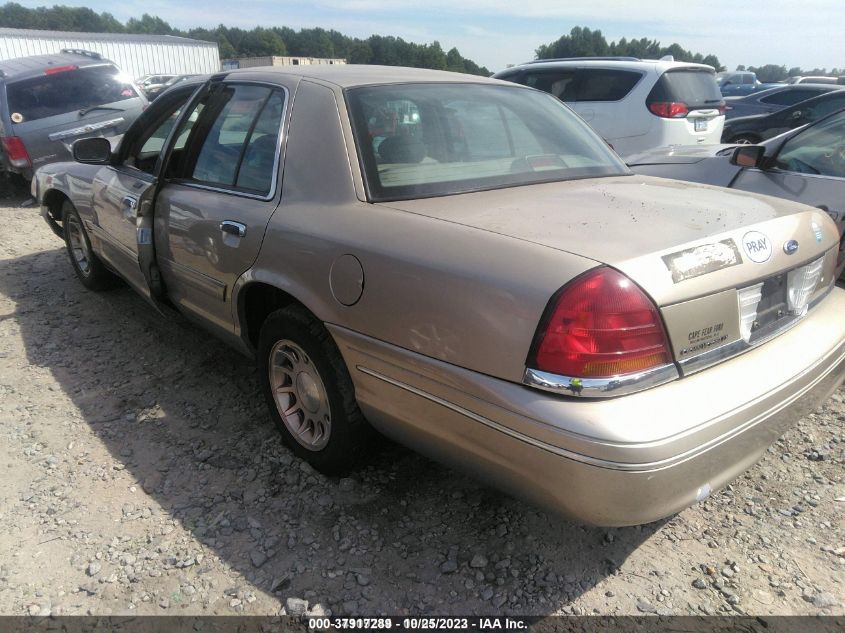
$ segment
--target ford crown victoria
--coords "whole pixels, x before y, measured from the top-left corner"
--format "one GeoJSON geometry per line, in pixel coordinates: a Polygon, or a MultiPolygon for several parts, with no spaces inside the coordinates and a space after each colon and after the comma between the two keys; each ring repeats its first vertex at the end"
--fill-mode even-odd
{"type": "Polygon", "coordinates": [[[254,358],[271,415],[291,450],[325,473],[338,473],[365,461],[375,430],[518,495],[581,521],[605,525],[637,524],[668,516],[712,494],[752,465],[775,439],[840,385],[845,369],[845,292],[832,285],[839,235],[825,212],[781,199],[634,174],[584,122],[555,97],[517,84],[451,73],[399,67],[312,67],[235,70],[165,92],[134,124],[115,151],[104,138],[79,141],[73,148],[78,162],[44,166],[32,184],[46,221],[65,239],[71,265],[87,289],[104,290],[121,278],[164,314],[175,308],[254,358]]]}

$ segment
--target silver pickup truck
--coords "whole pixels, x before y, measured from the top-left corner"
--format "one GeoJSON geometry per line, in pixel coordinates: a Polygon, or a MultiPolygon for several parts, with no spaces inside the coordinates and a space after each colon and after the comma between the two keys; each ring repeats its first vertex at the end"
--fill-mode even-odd
{"type": "Polygon", "coordinates": [[[271,415],[292,451],[326,473],[338,473],[366,459],[374,430],[578,520],[605,525],[641,524],[674,513],[716,491],[753,464],[776,438],[841,384],[845,368],[845,291],[833,286],[839,231],[825,211],[781,199],[634,174],[585,123],[556,98],[524,86],[459,74],[401,67],[313,67],[235,70],[166,90],[134,124],[115,151],[105,139],[83,139],[73,147],[77,162],[48,165],[37,172],[32,188],[46,220],[64,240],[77,277],[89,289],[102,291],[122,279],[164,315],[175,308],[254,359],[271,415]]]}

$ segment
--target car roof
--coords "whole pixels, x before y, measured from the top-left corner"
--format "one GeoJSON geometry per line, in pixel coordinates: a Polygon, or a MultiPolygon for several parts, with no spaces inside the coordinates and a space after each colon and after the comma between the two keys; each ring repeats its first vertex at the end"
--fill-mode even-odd
{"type": "Polygon", "coordinates": [[[95,53],[86,53],[60,52],[62,53],[22,57],[0,61],[0,80],[16,80],[43,75],[45,70],[52,66],[59,66],[73,64],[79,66],[114,65],[111,61],[101,57],[95,53]]]}
{"type": "Polygon", "coordinates": [[[647,59],[608,57],[586,57],[582,58],[566,58],[560,59],[538,60],[523,63],[500,72],[496,75],[510,71],[527,68],[538,69],[551,69],[565,67],[598,68],[609,68],[632,69],[645,71],[653,69],[662,72],[672,69],[691,68],[716,72],[712,66],[696,63],[682,62],[666,59],[655,60],[647,59]]]}
{"type": "Polygon", "coordinates": [[[289,76],[314,79],[334,84],[342,88],[350,88],[360,86],[399,84],[404,83],[483,83],[501,85],[507,83],[501,81],[480,76],[453,72],[395,66],[386,66],[347,64],[264,67],[256,67],[226,71],[217,76],[223,75],[229,78],[236,78],[267,81],[271,82],[276,81],[282,76],[289,76]]]}

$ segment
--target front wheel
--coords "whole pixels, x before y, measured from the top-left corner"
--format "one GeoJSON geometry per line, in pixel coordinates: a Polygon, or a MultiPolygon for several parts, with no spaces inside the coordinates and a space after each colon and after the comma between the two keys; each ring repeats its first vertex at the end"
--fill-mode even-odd
{"type": "Polygon", "coordinates": [[[259,375],[271,415],[286,445],[297,455],[325,474],[333,475],[342,474],[360,464],[372,444],[374,433],[364,418],[355,399],[353,385],[345,364],[330,335],[321,323],[299,306],[291,306],[271,314],[262,325],[259,340],[257,360],[259,375]]]}
{"type": "Polygon", "coordinates": [[[103,263],[93,251],[90,241],[85,231],[83,223],[76,209],[70,201],[65,201],[62,207],[63,230],[67,249],[71,263],[78,278],[86,288],[97,291],[110,289],[118,285],[119,280],[103,263]]]}
{"type": "Polygon", "coordinates": [[[729,143],[734,144],[742,145],[749,144],[757,144],[761,141],[759,138],[753,135],[749,134],[739,134],[728,141],[729,143]]]}

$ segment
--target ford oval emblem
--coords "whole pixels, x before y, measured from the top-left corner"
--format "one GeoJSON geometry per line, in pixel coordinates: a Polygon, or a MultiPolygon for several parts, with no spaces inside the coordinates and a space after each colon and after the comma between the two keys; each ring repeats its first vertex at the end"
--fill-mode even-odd
{"type": "Polygon", "coordinates": [[[799,249],[799,244],[797,240],[792,239],[784,243],[783,248],[784,252],[788,255],[794,254],[799,249]]]}

